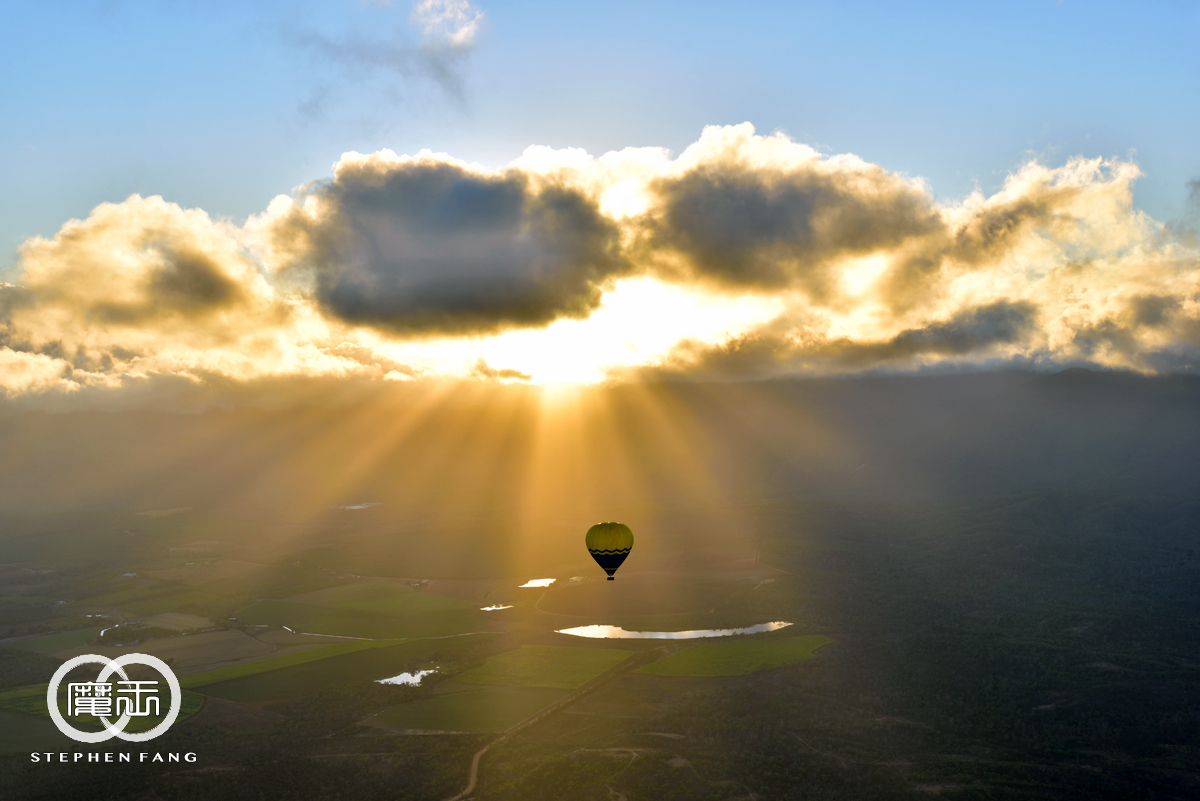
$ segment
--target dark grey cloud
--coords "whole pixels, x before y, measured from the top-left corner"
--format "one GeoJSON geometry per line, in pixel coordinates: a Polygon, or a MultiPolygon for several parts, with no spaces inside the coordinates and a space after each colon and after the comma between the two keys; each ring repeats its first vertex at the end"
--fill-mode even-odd
{"type": "Polygon", "coordinates": [[[717,347],[703,347],[692,344],[683,345],[662,371],[734,377],[776,375],[799,371],[829,373],[858,371],[881,365],[903,366],[920,357],[977,357],[986,355],[995,346],[1022,342],[1036,327],[1038,310],[1032,303],[1001,301],[962,310],[947,320],[905,330],[883,342],[862,342],[845,339],[807,339],[796,336],[791,321],[781,320],[717,347]]]}
{"type": "Polygon", "coordinates": [[[923,355],[961,356],[971,354],[997,345],[1018,342],[1034,327],[1038,310],[1033,304],[1025,302],[998,301],[987,305],[965,309],[947,321],[932,323],[924,327],[902,331],[886,343],[848,345],[840,350],[852,359],[875,361],[891,360],[923,355]]]}
{"type": "Polygon", "coordinates": [[[322,201],[316,216],[296,210],[277,225],[276,238],[301,254],[288,269],[310,273],[318,302],[325,312],[350,323],[376,326],[398,332],[456,332],[542,325],[561,317],[583,318],[599,304],[604,281],[629,270],[620,254],[618,230],[581,191],[557,184],[535,189],[522,173],[482,174],[452,163],[429,160],[342,164],[334,180],[309,189],[322,201]]]}
{"type": "Polygon", "coordinates": [[[526,373],[510,368],[497,369],[490,366],[484,359],[479,359],[472,370],[472,376],[479,378],[504,380],[505,379],[511,380],[530,381],[533,377],[526,373]]]}
{"type": "Polygon", "coordinates": [[[1134,324],[1140,326],[1159,327],[1168,323],[1183,306],[1179,298],[1169,295],[1142,295],[1131,298],[1130,307],[1134,324]]]}
{"type": "Polygon", "coordinates": [[[168,241],[152,241],[143,244],[143,251],[157,255],[157,267],[145,276],[136,302],[99,302],[86,312],[89,318],[105,322],[134,324],[168,316],[199,317],[246,302],[242,286],[223,269],[212,255],[197,249],[177,246],[168,241]]]}
{"type": "Polygon", "coordinates": [[[878,167],[842,171],[822,169],[816,166],[790,170],[756,167],[736,162],[699,167],[677,178],[661,180],[653,187],[661,202],[661,213],[652,224],[652,245],[674,249],[687,257],[698,275],[734,287],[781,288],[800,284],[819,296],[825,292],[831,262],[842,256],[893,248],[910,239],[940,231],[942,222],[930,196],[878,167]]]}

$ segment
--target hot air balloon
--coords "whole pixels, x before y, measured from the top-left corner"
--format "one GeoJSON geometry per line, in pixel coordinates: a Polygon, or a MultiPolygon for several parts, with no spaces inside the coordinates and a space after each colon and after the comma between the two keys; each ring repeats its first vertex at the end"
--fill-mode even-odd
{"type": "Polygon", "coordinates": [[[632,532],[626,525],[616,522],[605,522],[593,525],[587,532],[585,541],[589,552],[599,565],[608,575],[608,580],[614,580],[614,574],[628,556],[633,545],[634,539],[632,532]]]}

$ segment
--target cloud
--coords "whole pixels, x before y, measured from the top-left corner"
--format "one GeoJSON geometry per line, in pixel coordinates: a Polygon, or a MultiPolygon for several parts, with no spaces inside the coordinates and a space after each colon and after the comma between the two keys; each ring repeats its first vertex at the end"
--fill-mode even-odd
{"type": "MultiPolygon", "coordinates": [[[[400,78],[403,85],[429,79],[456,102],[465,102],[463,70],[486,18],[485,14],[466,0],[419,0],[413,6],[409,21],[421,36],[415,44],[401,29],[389,36],[352,31],[339,35],[304,29],[288,31],[287,38],[297,46],[321,60],[338,65],[350,79],[363,80],[377,76],[400,78]]],[[[328,85],[314,91],[300,108],[309,115],[319,112],[329,100],[332,92],[328,85]]],[[[385,94],[397,95],[401,87],[392,85],[385,94]]],[[[374,2],[367,5],[390,6],[391,2],[374,2]]]]}
{"type": "Polygon", "coordinates": [[[480,359],[476,364],[472,371],[472,375],[479,378],[502,380],[513,380],[528,381],[532,379],[531,375],[514,369],[508,368],[498,370],[489,366],[485,359],[480,359]]]}
{"type": "Polygon", "coordinates": [[[723,147],[681,174],[658,179],[651,186],[658,210],[648,218],[650,248],[673,250],[683,257],[695,277],[714,280],[730,287],[776,289],[800,285],[817,297],[825,295],[836,278],[834,267],[839,258],[895,247],[938,230],[943,223],[928,193],[877,166],[855,161],[829,161],[803,146],[793,146],[792,158],[755,161],[751,152],[761,143],[751,140],[737,146],[722,140],[723,147]]]}
{"type": "Polygon", "coordinates": [[[748,124],[709,128],[678,157],[656,147],[594,155],[535,146],[503,169],[486,169],[440,154],[348,153],[334,166],[333,177],[305,185],[239,226],[153,197],[100,205],[84,220],[71,220],[52,238],[33,238],[21,246],[16,277],[0,288],[0,384],[9,394],[50,397],[190,386],[229,396],[266,386],[365,386],[429,378],[541,381],[673,375],[754,377],[987,364],[1086,364],[1149,371],[1200,369],[1200,254],[1194,241],[1146,216],[1131,204],[1137,165],[1119,160],[1077,158],[1055,167],[1030,161],[1008,177],[1000,191],[942,204],[923,183],[848,155],[824,155],[781,134],[761,136],[748,124]]]}
{"type": "Polygon", "coordinates": [[[6,365],[0,378],[9,392],[49,386],[54,378],[68,391],[90,386],[117,386],[126,380],[156,374],[175,374],[196,381],[199,374],[220,374],[236,380],[268,375],[328,374],[345,370],[346,359],[334,353],[336,332],[298,298],[285,296],[273,286],[246,245],[244,231],[195,209],[185,210],[158,197],[133,196],[121,203],[100,204],[86,220],[71,220],[51,239],[36,237],[26,241],[19,250],[20,284],[0,287],[0,360],[6,365]],[[50,358],[57,368],[53,372],[42,358],[50,358]]]}
{"type": "Polygon", "coordinates": [[[420,30],[425,44],[432,47],[447,47],[461,50],[472,46],[485,19],[485,14],[466,0],[418,0],[413,7],[409,21],[420,30]]]}
{"type": "Polygon", "coordinates": [[[921,327],[906,329],[882,341],[858,341],[846,336],[801,335],[802,327],[785,318],[715,346],[705,346],[684,342],[662,363],[634,372],[643,376],[664,376],[685,374],[719,378],[757,378],[796,374],[824,374],[853,372],[884,366],[901,369],[923,366],[931,358],[971,356],[974,360],[993,358],[1007,346],[1020,343],[1036,324],[1037,308],[1030,303],[1000,301],[987,305],[961,310],[947,320],[932,321],[921,327]]]}
{"type": "Polygon", "coordinates": [[[348,154],[337,164],[333,180],[310,186],[269,223],[271,234],[291,256],[283,260],[281,269],[310,278],[321,311],[346,322],[402,332],[461,332],[543,325],[562,317],[582,318],[598,306],[606,282],[629,269],[620,254],[617,226],[601,214],[594,201],[574,187],[552,183],[535,186],[526,175],[514,170],[491,173],[429,154],[404,159],[386,151],[368,156],[348,154]]]}

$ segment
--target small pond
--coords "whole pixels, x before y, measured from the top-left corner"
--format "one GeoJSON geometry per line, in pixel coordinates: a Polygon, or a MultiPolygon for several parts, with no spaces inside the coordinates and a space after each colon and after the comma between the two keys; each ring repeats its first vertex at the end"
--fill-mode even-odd
{"type": "Polygon", "coordinates": [[[688,639],[721,637],[768,632],[776,630],[792,625],[790,622],[776,621],[741,628],[673,631],[628,631],[618,626],[602,625],[590,625],[564,629],[557,632],[574,636],[591,638],[656,639],[688,639]]]}

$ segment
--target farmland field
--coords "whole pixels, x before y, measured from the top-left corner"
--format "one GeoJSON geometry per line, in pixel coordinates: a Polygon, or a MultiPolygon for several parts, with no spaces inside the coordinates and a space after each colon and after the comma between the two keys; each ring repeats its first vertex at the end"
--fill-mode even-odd
{"type": "Polygon", "coordinates": [[[474,604],[461,600],[417,591],[407,585],[392,581],[373,581],[338,586],[294,596],[287,600],[293,602],[398,616],[414,615],[453,609],[474,608],[474,604]]]}
{"type": "Polygon", "coordinates": [[[456,662],[463,659],[478,658],[475,654],[495,646],[496,635],[475,634],[461,637],[419,640],[381,648],[367,649],[204,686],[203,693],[233,701],[257,702],[272,701],[301,696],[311,696],[326,690],[373,681],[391,676],[422,663],[435,662],[456,662]]]}
{"type": "Polygon", "coordinates": [[[209,611],[220,607],[228,601],[226,597],[212,593],[188,588],[180,585],[160,584],[87,598],[77,604],[92,607],[115,606],[138,615],[152,615],[168,612],[181,612],[206,615],[209,611]]]}
{"type": "Polygon", "coordinates": [[[298,631],[354,637],[383,639],[440,636],[464,633],[484,627],[477,620],[477,612],[471,608],[446,609],[402,617],[288,601],[263,600],[237,612],[239,620],[246,623],[277,626],[285,625],[298,631]]]}
{"type": "Polygon", "coordinates": [[[28,761],[30,752],[41,751],[57,751],[67,741],[54,725],[48,716],[41,717],[0,708],[0,755],[19,754],[23,753],[28,761]]]}
{"type": "Polygon", "coordinates": [[[522,645],[519,649],[490,657],[482,667],[464,673],[456,678],[458,683],[572,689],[577,688],[636,653],[626,650],[574,647],[522,645]]]}
{"type": "Polygon", "coordinates": [[[736,641],[700,643],[673,654],[639,669],[639,673],[664,676],[736,676],[802,662],[810,658],[815,650],[831,642],[828,638],[817,635],[798,636],[736,641]]]}
{"type": "Polygon", "coordinates": [[[169,612],[152,616],[142,621],[144,625],[164,628],[182,632],[183,631],[204,629],[213,627],[213,622],[208,618],[176,612],[169,612]]]}
{"type": "Polygon", "coordinates": [[[603,580],[603,576],[582,582],[561,584],[550,588],[540,602],[539,607],[542,611],[582,617],[597,617],[608,623],[617,618],[642,617],[652,610],[654,615],[686,615],[706,612],[732,593],[745,588],[736,582],[726,580],[690,579],[664,582],[658,574],[635,574],[619,576],[615,585],[603,580]]]}
{"type": "MultiPolygon", "coordinates": [[[[233,663],[265,658],[280,652],[281,648],[260,641],[236,629],[230,629],[169,637],[123,646],[100,645],[82,646],[58,652],[63,657],[86,653],[94,653],[110,657],[115,657],[125,653],[147,653],[169,661],[177,676],[225,667],[233,663]]],[[[319,646],[299,646],[292,646],[291,650],[302,652],[319,646]]]]}
{"type": "Polygon", "coordinates": [[[307,663],[367,649],[388,647],[399,644],[401,640],[366,640],[333,644],[208,671],[181,679],[181,686],[192,688],[236,679],[264,672],[307,663]]]}
{"type": "Polygon", "coordinates": [[[12,647],[44,654],[51,654],[82,646],[97,635],[101,629],[97,627],[56,633],[31,639],[14,641],[6,644],[12,647]]]}
{"type": "MultiPolygon", "coordinates": [[[[15,713],[24,716],[49,719],[45,701],[47,686],[43,684],[23,687],[0,693],[0,709],[9,714],[15,713]]],[[[184,690],[177,722],[181,722],[200,710],[204,702],[204,696],[198,693],[184,690]]],[[[161,718],[153,716],[148,718],[131,719],[127,727],[130,732],[144,731],[158,724],[161,718]]],[[[76,727],[87,730],[100,730],[99,725],[91,722],[95,720],[90,715],[83,718],[69,718],[76,727]]],[[[59,693],[60,698],[65,698],[66,688],[61,686],[59,693]]]]}
{"type": "Polygon", "coordinates": [[[538,687],[510,687],[446,684],[439,688],[440,692],[430,697],[406,704],[390,707],[367,722],[374,727],[477,732],[490,732],[503,731],[530,716],[566,695],[568,690],[538,687]]]}

